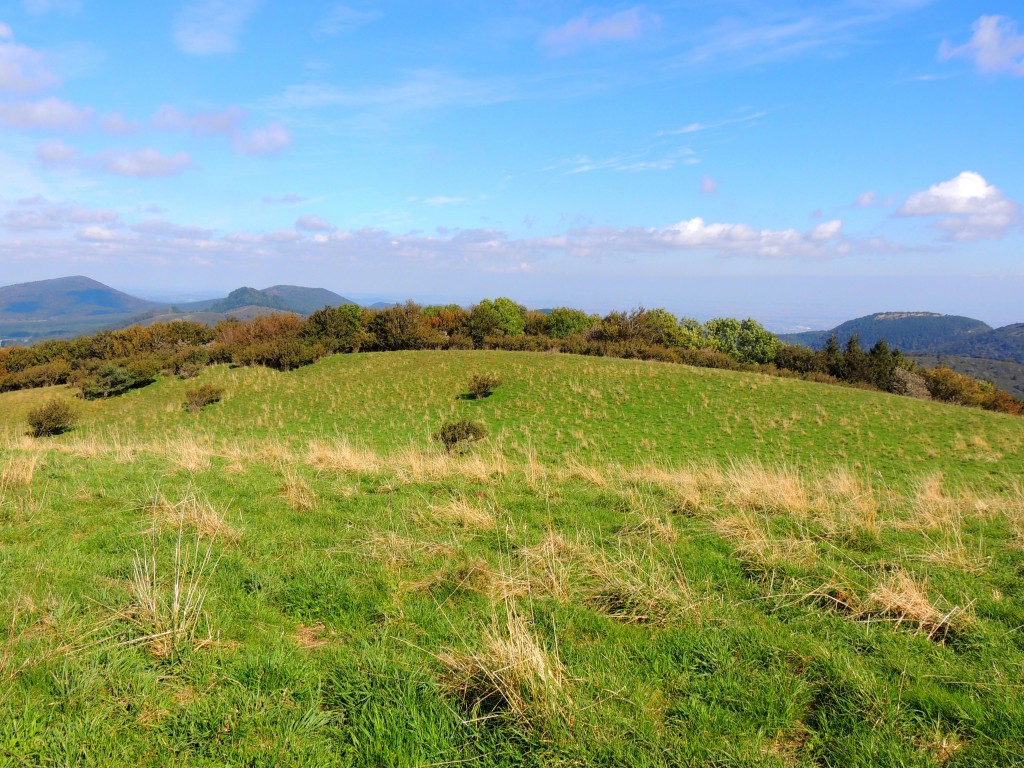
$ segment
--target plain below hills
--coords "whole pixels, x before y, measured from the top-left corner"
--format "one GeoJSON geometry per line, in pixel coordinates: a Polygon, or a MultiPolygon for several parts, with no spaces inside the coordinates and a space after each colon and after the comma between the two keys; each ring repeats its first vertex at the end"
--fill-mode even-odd
{"type": "Polygon", "coordinates": [[[307,315],[325,306],[353,304],[351,300],[325,289],[280,285],[260,290],[247,287],[237,289],[224,298],[180,304],[170,304],[140,299],[83,276],[73,276],[0,287],[0,341],[15,340],[21,343],[87,334],[106,328],[120,328],[136,323],[147,325],[156,322],[187,320],[212,324],[230,317],[245,319],[262,314],[284,311],[307,315]]]}

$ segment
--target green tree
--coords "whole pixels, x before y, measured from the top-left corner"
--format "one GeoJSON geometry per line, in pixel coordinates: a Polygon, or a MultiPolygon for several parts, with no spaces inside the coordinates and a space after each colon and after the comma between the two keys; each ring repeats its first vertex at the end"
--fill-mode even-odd
{"type": "Polygon", "coordinates": [[[754,320],[749,318],[742,321],[732,318],[717,318],[708,321],[705,325],[705,335],[712,340],[716,349],[733,357],[741,362],[762,364],[770,362],[774,359],[780,347],[779,339],[754,320]]]}
{"type": "Polygon", "coordinates": [[[519,336],[525,333],[527,310],[522,306],[504,296],[493,300],[485,298],[471,309],[467,324],[468,334],[478,346],[482,344],[484,339],[488,336],[496,335],[519,336]]]}
{"type": "Polygon", "coordinates": [[[589,315],[580,310],[561,307],[552,310],[548,316],[548,335],[554,338],[563,338],[578,333],[584,333],[590,330],[600,320],[595,316],[589,315]]]}

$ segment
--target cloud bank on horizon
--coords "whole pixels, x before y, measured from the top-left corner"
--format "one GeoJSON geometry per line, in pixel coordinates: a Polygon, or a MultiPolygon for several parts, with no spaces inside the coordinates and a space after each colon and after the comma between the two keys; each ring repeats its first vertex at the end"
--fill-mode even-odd
{"type": "MultiPolygon", "coordinates": [[[[946,285],[929,294],[937,311],[967,312],[999,298],[963,295],[966,275],[1024,287],[1022,208],[1024,151],[1024,38],[1017,19],[937,0],[841,1],[829,6],[798,0],[753,7],[737,0],[685,12],[675,4],[518,3],[512,8],[367,0],[283,6],[251,0],[194,0],[126,10],[87,0],[25,0],[0,12],[0,262],[5,283],[83,272],[123,287],[219,291],[265,274],[267,281],[323,285],[341,292],[465,300],[506,293],[537,306],[558,286],[562,303],[604,310],[644,296],[686,313],[687,279],[834,280],[835,289],[806,292],[806,315],[815,317],[848,293],[844,286],[899,277],[946,285]],[[626,274],[637,288],[629,298],[617,293],[626,274]]],[[[754,316],[774,311],[768,291],[748,308],[754,316]]],[[[879,308],[867,288],[865,312],[879,308]]]]}

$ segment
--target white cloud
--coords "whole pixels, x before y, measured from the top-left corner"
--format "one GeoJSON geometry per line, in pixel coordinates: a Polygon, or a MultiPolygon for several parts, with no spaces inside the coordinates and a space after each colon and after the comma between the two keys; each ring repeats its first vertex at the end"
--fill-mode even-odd
{"type": "Polygon", "coordinates": [[[958,57],[973,59],[978,72],[988,74],[1008,73],[1015,76],[1024,76],[1024,35],[1018,34],[1016,22],[1002,16],[986,15],[979,18],[973,25],[973,34],[969,42],[957,47],[945,40],[940,47],[939,56],[945,60],[958,57]]]}
{"type": "Polygon", "coordinates": [[[292,141],[290,133],[281,123],[274,123],[267,126],[236,135],[234,142],[235,149],[243,154],[254,155],[262,155],[275,154],[283,151],[289,147],[292,141]]]}
{"type": "Polygon", "coordinates": [[[43,54],[28,47],[16,43],[11,27],[0,22],[0,91],[23,93],[43,90],[57,84],[57,78],[47,67],[43,54]]]}
{"type": "Polygon", "coordinates": [[[700,183],[700,193],[706,195],[713,195],[717,193],[718,189],[718,182],[710,176],[706,174],[702,176],[700,183]]]}
{"type": "Polygon", "coordinates": [[[877,197],[876,193],[873,191],[865,191],[858,196],[854,204],[859,208],[864,208],[871,207],[876,203],[877,197]]]}
{"type": "Polygon", "coordinates": [[[90,209],[75,205],[53,204],[41,197],[19,201],[19,207],[7,211],[4,216],[4,224],[8,229],[22,231],[37,231],[58,230],[74,224],[101,224],[109,226],[117,226],[119,222],[119,213],[108,209],[90,209]]]}
{"type": "Polygon", "coordinates": [[[0,124],[13,128],[58,130],[65,129],[79,129],[85,127],[92,119],[93,110],[89,108],[81,108],[55,97],[48,97],[37,101],[0,104],[0,124]]]}
{"type": "Polygon", "coordinates": [[[173,155],[166,155],[153,148],[140,148],[132,150],[111,150],[101,153],[94,158],[94,164],[102,171],[116,175],[135,177],[153,177],[174,175],[192,166],[191,158],[187,152],[179,152],[173,155]]]}
{"type": "Polygon", "coordinates": [[[640,5],[636,7],[601,17],[596,17],[589,11],[557,28],[545,32],[540,41],[543,46],[556,55],[562,55],[583,48],[609,42],[635,40],[659,24],[658,17],[645,11],[640,5]]]}
{"type": "Polygon", "coordinates": [[[237,47],[240,34],[245,23],[255,10],[258,4],[258,0],[197,0],[183,7],[175,19],[173,34],[176,45],[186,54],[203,56],[233,52],[237,47]]]}
{"type": "Polygon", "coordinates": [[[311,232],[331,232],[335,229],[331,224],[319,216],[313,215],[305,215],[298,218],[295,223],[295,227],[300,230],[311,232]]]}
{"type": "Polygon", "coordinates": [[[75,235],[82,240],[96,242],[110,242],[118,239],[117,233],[104,227],[98,226],[91,226],[85,228],[75,235]]]}
{"type": "Polygon", "coordinates": [[[380,11],[362,11],[343,5],[336,5],[328,11],[327,15],[316,25],[315,30],[316,34],[324,36],[333,36],[352,31],[373,21],[380,17],[380,11]]]}
{"type": "Polygon", "coordinates": [[[40,163],[49,167],[61,167],[73,165],[77,157],[77,150],[58,139],[41,142],[35,149],[35,156],[40,163]]]}
{"type": "Polygon", "coordinates": [[[955,240],[998,239],[1019,220],[1021,206],[1005,197],[1000,190],[986,181],[980,174],[966,170],[953,179],[933,185],[928,189],[911,195],[896,213],[902,216],[942,216],[935,226],[947,232],[949,238],[955,240]]]}

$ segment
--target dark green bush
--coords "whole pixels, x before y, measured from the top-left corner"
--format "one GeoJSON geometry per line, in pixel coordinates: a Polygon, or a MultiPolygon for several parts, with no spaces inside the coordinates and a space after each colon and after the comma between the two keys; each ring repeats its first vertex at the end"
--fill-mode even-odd
{"type": "Polygon", "coordinates": [[[493,373],[478,373],[473,375],[470,379],[467,395],[473,399],[482,399],[488,397],[501,385],[502,381],[500,377],[493,373]]]}
{"type": "Polygon", "coordinates": [[[435,441],[440,442],[448,453],[454,453],[466,450],[474,443],[484,439],[487,435],[486,428],[479,422],[466,419],[445,422],[432,436],[435,441]]]}
{"type": "Polygon", "coordinates": [[[80,385],[83,396],[87,399],[107,398],[118,395],[132,388],[136,382],[133,376],[126,368],[112,363],[108,363],[99,367],[93,376],[82,381],[80,385]]]}
{"type": "Polygon", "coordinates": [[[184,406],[191,414],[199,413],[203,407],[220,401],[224,392],[224,388],[208,384],[204,384],[197,387],[186,390],[184,406]]]}
{"type": "Polygon", "coordinates": [[[27,420],[31,433],[35,437],[39,437],[55,435],[65,432],[74,426],[76,419],[74,411],[68,403],[62,400],[53,399],[34,409],[30,410],[27,416],[27,420]]]}

